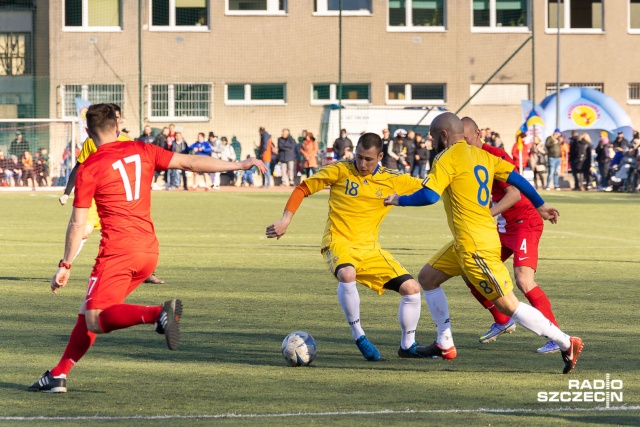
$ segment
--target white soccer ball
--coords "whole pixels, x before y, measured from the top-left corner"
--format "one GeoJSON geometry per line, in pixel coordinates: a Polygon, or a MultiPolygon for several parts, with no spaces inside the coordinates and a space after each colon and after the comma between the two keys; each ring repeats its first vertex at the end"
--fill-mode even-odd
{"type": "Polygon", "coordinates": [[[317,353],[317,346],[313,337],[308,333],[301,331],[295,331],[286,336],[282,344],[282,354],[286,362],[291,366],[307,366],[313,361],[317,353]]]}

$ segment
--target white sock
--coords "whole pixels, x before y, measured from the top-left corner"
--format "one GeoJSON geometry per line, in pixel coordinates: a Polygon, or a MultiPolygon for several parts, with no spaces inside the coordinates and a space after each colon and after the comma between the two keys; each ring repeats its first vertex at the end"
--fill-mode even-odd
{"type": "Polygon", "coordinates": [[[415,341],[415,334],[420,316],[421,306],[421,302],[420,293],[410,295],[404,295],[401,299],[398,312],[398,318],[401,328],[402,333],[401,342],[401,347],[404,349],[408,349],[415,341]]]}
{"type": "Polygon", "coordinates": [[[563,332],[551,322],[537,309],[524,303],[520,302],[518,306],[511,317],[516,322],[527,329],[540,336],[544,336],[553,341],[559,346],[561,350],[567,350],[570,346],[570,336],[563,332]]]}
{"type": "Polygon", "coordinates": [[[447,299],[441,287],[428,291],[423,292],[426,301],[432,318],[436,325],[438,335],[436,342],[437,344],[446,349],[454,346],[451,329],[449,312],[447,299]]]}
{"type": "Polygon", "coordinates": [[[79,246],[77,251],[72,260],[72,262],[74,261],[81,251],[83,247],[87,240],[88,239],[82,239],[82,240],[79,246]]]}
{"type": "Polygon", "coordinates": [[[339,302],[345,315],[346,319],[350,326],[354,340],[365,334],[364,333],[360,321],[360,300],[358,291],[356,287],[356,282],[351,282],[347,283],[343,282],[339,282],[337,292],[339,302]]]}

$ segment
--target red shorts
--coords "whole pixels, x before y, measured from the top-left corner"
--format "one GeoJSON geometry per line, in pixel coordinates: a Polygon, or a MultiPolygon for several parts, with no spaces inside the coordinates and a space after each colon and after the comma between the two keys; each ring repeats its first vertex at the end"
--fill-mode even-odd
{"type": "Polygon", "coordinates": [[[499,233],[502,247],[501,254],[501,258],[503,262],[513,254],[514,256],[513,265],[514,267],[526,266],[531,267],[534,271],[537,270],[538,254],[538,246],[543,230],[543,226],[533,226],[524,222],[504,233],[499,233]]]}
{"type": "Polygon", "coordinates": [[[153,273],[158,261],[158,254],[134,252],[122,255],[114,255],[102,257],[98,257],[94,266],[88,283],[85,301],[87,310],[96,309],[105,309],[113,305],[123,303],[128,295],[153,273]]]}

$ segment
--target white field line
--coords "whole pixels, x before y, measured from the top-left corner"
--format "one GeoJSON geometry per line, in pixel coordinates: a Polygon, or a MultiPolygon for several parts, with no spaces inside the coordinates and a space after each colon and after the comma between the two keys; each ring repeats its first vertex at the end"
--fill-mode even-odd
{"type": "Polygon", "coordinates": [[[235,413],[221,414],[175,415],[99,416],[38,416],[13,417],[9,416],[0,416],[0,421],[64,421],[87,420],[159,420],[182,419],[212,419],[235,418],[254,418],[305,417],[341,416],[364,415],[385,415],[408,414],[447,414],[484,413],[491,414],[520,413],[529,414],[563,412],[589,412],[593,411],[602,412],[633,411],[640,411],[640,406],[619,406],[607,408],[603,407],[577,408],[566,407],[558,408],[523,409],[512,408],[498,409],[481,408],[477,409],[468,409],[400,410],[362,411],[309,412],[287,413],[257,414],[239,414],[235,413]]]}

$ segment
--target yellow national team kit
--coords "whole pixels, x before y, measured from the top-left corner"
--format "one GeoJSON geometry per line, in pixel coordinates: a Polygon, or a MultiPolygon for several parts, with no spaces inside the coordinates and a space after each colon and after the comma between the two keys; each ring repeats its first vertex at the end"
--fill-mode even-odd
{"type": "Polygon", "coordinates": [[[500,259],[501,245],[494,221],[490,213],[491,201],[491,190],[494,177],[505,183],[514,168],[512,164],[468,144],[462,140],[449,147],[437,156],[428,177],[423,181],[423,185],[442,196],[449,226],[455,240],[445,246],[428,262],[431,266],[451,276],[457,276],[464,274],[487,299],[491,300],[510,293],[514,288],[508,270],[500,259]]]}
{"type": "MultiPolygon", "coordinates": [[[[82,164],[89,156],[97,151],[97,148],[93,140],[89,136],[84,142],[80,154],[78,155],[77,162],[82,164]]],[[[100,220],[97,212],[97,208],[94,200],[92,200],[92,203],[88,211],[86,225],[93,225],[94,229],[101,229],[100,220]]],[[[122,142],[131,141],[131,139],[123,133],[119,133],[117,140],[122,142]]]]}
{"type": "Polygon", "coordinates": [[[332,274],[336,275],[340,268],[350,264],[356,269],[356,281],[381,294],[387,289],[397,290],[402,283],[410,278],[408,271],[388,252],[382,249],[378,241],[379,226],[392,207],[383,205],[383,200],[394,193],[402,195],[412,194],[422,188],[421,181],[408,175],[379,166],[371,175],[360,176],[353,161],[340,161],[324,167],[311,177],[304,181],[311,194],[318,192],[330,185],[329,214],[323,238],[321,251],[332,274]]]}

